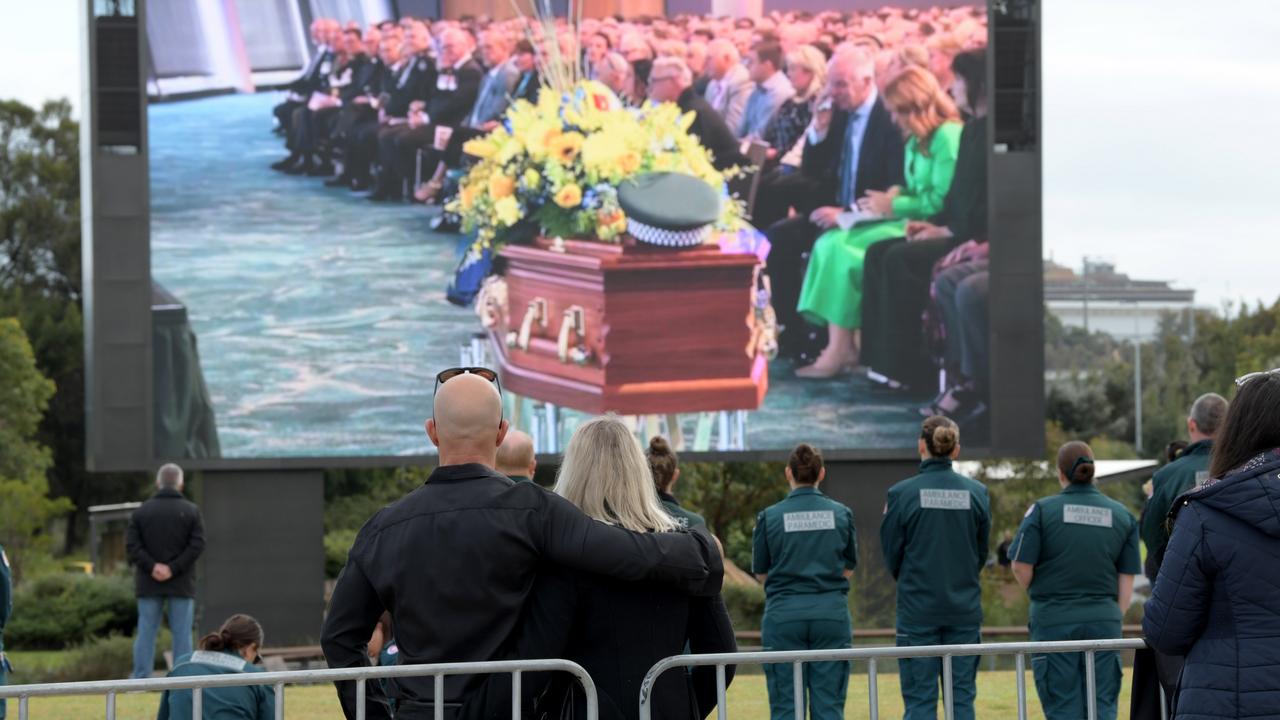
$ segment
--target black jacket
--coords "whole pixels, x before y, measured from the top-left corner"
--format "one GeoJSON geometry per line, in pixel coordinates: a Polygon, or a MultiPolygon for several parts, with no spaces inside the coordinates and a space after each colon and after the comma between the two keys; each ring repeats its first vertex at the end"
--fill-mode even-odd
{"type": "Polygon", "coordinates": [[[694,119],[689,130],[712,154],[714,166],[720,171],[733,166],[745,166],[749,163],[739,150],[739,141],[720,115],[705,99],[691,88],[686,88],[677,100],[677,104],[683,112],[694,112],[694,119]]]}
{"type": "Polygon", "coordinates": [[[517,81],[513,94],[513,100],[525,100],[531,103],[536,103],[541,86],[541,80],[536,70],[532,70],[521,74],[517,81]]]}
{"type": "Polygon", "coordinates": [[[377,96],[380,89],[383,65],[380,60],[363,55],[359,55],[351,64],[352,78],[350,83],[340,91],[340,98],[345,105],[350,105],[357,97],[366,96],[377,96]]]}
{"type": "Polygon", "coordinates": [[[288,86],[289,90],[304,96],[317,91],[323,90],[327,85],[328,74],[332,68],[334,54],[332,50],[322,46],[312,58],[299,76],[288,86]]]}
{"type": "Polygon", "coordinates": [[[950,228],[955,238],[960,241],[974,240],[987,241],[987,168],[986,117],[971,119],[965,123],[960,139],[957,161],[952,183],[943,203],[942,210],[930,220],[933,224],[950,228]]]}
{"type": "Polygon", "coordinates": [[[126,547],[130,562],[136,566],[136,594],[140,597],[159,596],[194,597],[196,589],[195,563],[203,551],[205,543],[202,518],[198,507],[177,490],[160,489],[131,515],[127,532],[126,547]],[[166,582],[158,582],[150,576],[156,563],[168,564],[174,576],[166,582]]]}
{"type": "MultiPolygon", "coordinates": [[[[582,665],[597,685],[601,720],[636,720],[641,682],[649,669],[661,659],[689,652],[701,654],[730,653],[737,650],[730,618],[721,597],[691,597],[670,588],[650,583],[626,583],[585,573],[550,568],[540,573],[523,617],[513,659],[564,658],[582,665]]],[[[690,677],[677,668],[660,676],[652,691],[652,717],[667,720],[691,720],[705,718],[716,706],[715,668],[696,668],[690,677]]],[[[535,717],[585,717],[585,699],[575,681],[564,674],[538,674],[527,675],[522,684],[525,711],[536,705],[535,717]]],[[[484,691],[474,694],[460,715],[463,720],[505,720],[510,717],[510,675],[493,675],[485,681],[484,691]]],[[[728,666],[726,681],[732,681],[734,666],[728,666]]]]}
{"type": "MultiPolygon", "coordinates": [[[[368,666],[365,646],[383,610],[391,612],[401,664],[495,660],[506,655],[540,563],[549,563],[634,581],[648,579],[707,596],[718,594],[723,570],[716,544],[705,531],[641,535],[593,521],[567,501],[531,483],[515,483],[485,466],[472,464],[438,467],[421,487],[377,513],[359,532],[335,589],[321,635],[321,644],[330,668],[368,666]]],[[[387,681],[399,709],[420,707],[434,696],[431,677],[387,681]]],[[[471,676],[446,678],[445,701],[458,704],[478,683],[471,676]]],[[[339,695],[347,718],[355,718],[355,686],[338,682],[339,695]]],[[[378,683],[369,683],[369,719],[388,717],[378,701],[382,693],[378,683]]]]}
{"type": "MultiPolygon", "coordinates": [[[[867,190],[884,190],[904,183],[904,143],[902,133],[892,121],[881,101],[877,99],[872,108],[860,149],[854,196],[855,200],[863,196],[867,190]]],[[[839,197],[840,165],[843,156],[845,133],[848,123],[848,112],[838,109],[833,112],[827,136],[819,143],[807,143],[803,153],[800,171],[804,175],[817,180],[824,196],[817,205],[836,205],[839,197]]]]}
{"type": "Polygon", "coordinates": [[[414,101],[426,101],[435,85],[436,73],[434,62],[425,54],[410,58],[411,67],[406,74],[394,73],[390,76],[388,85],[385,90],[389,97],[384,109],[388,116],[402,118],[407,117],[409,105],[414,101]]]}
{"type": "Polygon", "coordinates": [[[463,124],[475,105],[484,73],[479,64],[474,59],[470,59],[459,68],[438,68],[437,83],[428,99],[426,108],[431,123],[437,126],[459,126],[463,124]],[[445,86],[446,78],[452,78],[454,87],[445,86]]]}

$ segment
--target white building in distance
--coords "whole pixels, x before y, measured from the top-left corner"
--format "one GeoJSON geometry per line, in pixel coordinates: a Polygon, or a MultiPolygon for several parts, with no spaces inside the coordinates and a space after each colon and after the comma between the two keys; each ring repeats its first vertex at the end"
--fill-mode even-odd
{"type": "Polygon", "coordinates": [[[1044,296],[1047,307],[1065,326],[1083,328],[1090,332],[1102,332],[1122,340],[1147,340],[1156,336],[1163,316],[1167,314],[1181,315],[1189,313],[1194,309],[1195,291],[1172,288],[1167,281],[1133,280],[1128,275],[1117,272],[1113,264],[1087,260],[1081,273],[1046,259],[1044,266],[1044,296]]]}

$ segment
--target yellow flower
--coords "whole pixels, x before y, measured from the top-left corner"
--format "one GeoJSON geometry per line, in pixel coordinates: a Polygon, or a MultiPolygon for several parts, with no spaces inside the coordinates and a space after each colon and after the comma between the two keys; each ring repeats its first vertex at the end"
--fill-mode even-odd
{"type": "Polygon", "coordinates": [[[497,201],[494,205],[494,210],[496,218],[499,224],[505,226],[511,226],[517,223],[520,219],[520,211],[518,203],[514,196],[507,196],[497,201]]]}
{"type": "Polygon", "coordinates": [[[497,151],[496,145],[487,138],[475,138],[464,143],[463,150],[466,154],[485,159],[492,157],[497,151]]]}
{"type": "Polygon", "coordinates": [[[467,184],[462,186],[459,196],[461,207],[464,211],[469,210],[473,207],[477,191],[475,184],[467,184]]]}
{"type": "Polygon", "coordinates": [[[557,135],[547,143],[549,155],[567,167],[576,159],[583,146],[584,136],[576,131],[557,135]]]}
{"type": "Polygon", "coordinates": [[[619,168],[624,175],[627,176],[634,174],[640,169],[641,161],[639,154],[634,151],[626,151],[618,159],[619,168]]]}
{"type": "Polygon", "coordinates": [[[541,183],[541,176],[539,172],[533,168],[529,168],[524,173],[522,178],[526,187],[530,189],[537,189],[541,183]]]}
{"type": "Polygon", "coordinates": [[[563,187],[555,194],[554,201],[558,206],[566,209],[570,209],[579,206],[582,200],[582,192],[579,186],[571,183],[563,187]]]}
{"type": "Polygon", "coordinates": [[[515,182],[512,178],[502,175],[494,175],[489,179],[488,188],[490,195],[496,200],[504,198],[513,194],[515,189],[515,182]]]}

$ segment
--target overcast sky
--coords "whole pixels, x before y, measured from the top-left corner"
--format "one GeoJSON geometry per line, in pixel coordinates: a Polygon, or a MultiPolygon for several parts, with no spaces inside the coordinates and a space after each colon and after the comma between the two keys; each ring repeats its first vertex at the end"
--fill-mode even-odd
{"type": "MultiPolygon", "coordinates": [[[[1044,3],[1044,128],[1045,256],[1078,268],[1082,256],[1114,261],[1120,270],[1140,279],[1163,279],[1197,291],[1198,304],[1218,307],[1227,302],[1274,302],[1280,295],[1280,199],[1280,142],[1275,137],[1280,115],[1280,11],[1274,0],[1230,0],[1213,4],[1201,0],[1062,0],[1044,3]]],[[[36,104],[47,98],[79,95],[78,22],[75,0],[1,0],[7,22],[0,23],[0,95],[36,104]]]]}

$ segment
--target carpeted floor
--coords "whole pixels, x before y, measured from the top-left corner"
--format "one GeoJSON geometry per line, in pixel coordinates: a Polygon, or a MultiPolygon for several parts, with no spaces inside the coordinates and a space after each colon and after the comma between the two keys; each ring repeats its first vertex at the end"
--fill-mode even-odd
{"type": "MultiPolygon", "coordinates": [[[[349,192],[324,188],[321,179],[286,176],[267,167],[283,155],[282,140],[270,132],[275,94],[225,96],[152,106],[149,113],[152,189],[152,264],[154,277],[188,306],[214,408],[225,457],[269,457],[421,454],[432,450],[421,426],[429,414],[434,372],[458,363],[459,349],[479,327],[473,312],[446,303],[443,293],[456,263],[457,236],[432,233],[427,226],[433,212],[420,206],[375,204],[349,192]]],[[[914,404],[859,377],[819,382],[795,382],[787,362],[771,367],[771,388],[764,407],[750,416],[747,438],[751,450],[784,450],[803,440],[827,449],[911,448],[920,421],[914,404]]]]}

